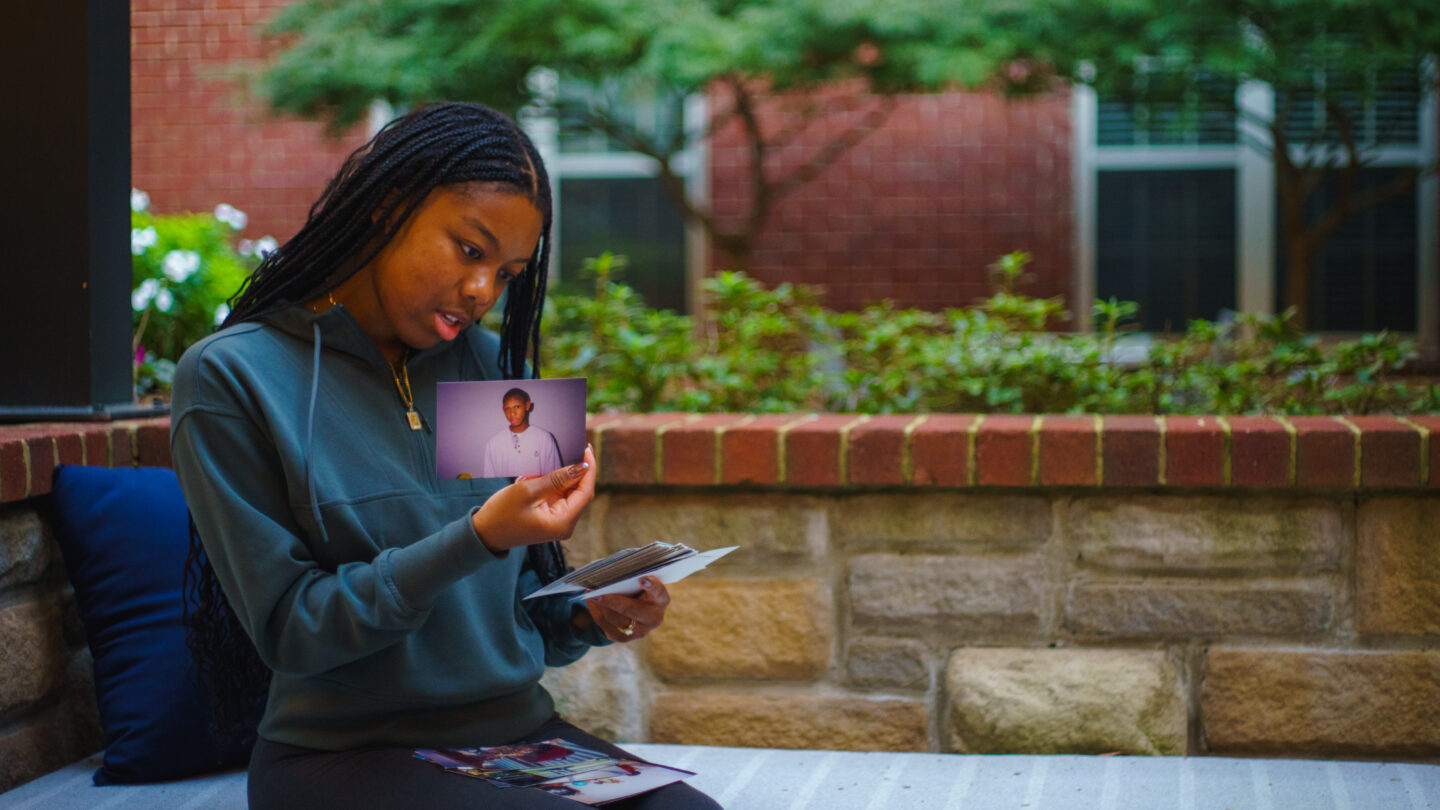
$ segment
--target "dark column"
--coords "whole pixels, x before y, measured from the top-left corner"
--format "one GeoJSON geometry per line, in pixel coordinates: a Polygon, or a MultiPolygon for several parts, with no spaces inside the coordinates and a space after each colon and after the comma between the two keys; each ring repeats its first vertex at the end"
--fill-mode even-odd
{"type": "Polygon", "coordinates": [[[0,79],[7,108],[6,124],[0,128],[0,176],[4,189],[0,223],[0,262],[0,421],[70,418],[102,419],[135,412],[131,382],[131,257],[129,251],[130,134],[129,0],[47,0],[11,4],[6,13],[6,46],[0,49],[0,79]]]}

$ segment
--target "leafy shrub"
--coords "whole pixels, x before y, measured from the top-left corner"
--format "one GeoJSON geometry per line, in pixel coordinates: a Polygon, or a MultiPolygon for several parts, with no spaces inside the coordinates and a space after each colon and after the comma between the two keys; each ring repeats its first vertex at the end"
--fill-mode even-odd
{"type": "Polygon", "coordinates": [[[267,237],[254,244],[242,242],[238,250],[231,240],[245,226],[245,214],[223,203],[213,213],[160,215],[149,212],[148,196],[138,190],[132,192],[132,226],[133,284],[132,295],[136,388],[137,395],[165,393],[169,388],[175,363],[188,346],[211,333],[228,312],[227,301],[253,269],[263,251],[274,249],[274,240],[267,237]]]}
{"type": "Polygon", "coordinates": [[[548,375],[590,377],[590,410],[733,412],[765,411],[1199,414],[1203,413],[1339,414],[1440,411],[1440,386],[1392,379],[1416,358],[1415,342],[1384,332],[1324,347],[1318,337],[1294,330],[1289,312],[1274,316],[1239,315],[1227,322],[1191,321],[1184,336],[1155,339],[1143,357],[1127,361],[1120,349],[1139,307],[1133,301],[1095,301],[1093,334],[1053,331],[1069,317],[1060,298],[1039,299],[1018,293],[1031,257],[1017,251],[993,264],[995,294],[971,307],[936,313],[879,303],[855,312],[833,312],[820,307],[815,289],[782,284],[771,291],[740,273],[724,273],[703,282],[711,316],[702,324],[675,313],[647,309],[636,293],[616,280],[624,259],[607,254],[586,264],[596,289],[592,296],[551,295],[546,314],[548,375]]]}

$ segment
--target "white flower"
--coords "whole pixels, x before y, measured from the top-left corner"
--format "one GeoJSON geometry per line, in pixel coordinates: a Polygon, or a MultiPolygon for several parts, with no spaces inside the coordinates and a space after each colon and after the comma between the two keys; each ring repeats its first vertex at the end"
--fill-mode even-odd
{"type": "Polygon", "coordinates": [[[162,287],[155,297],[155,305],[161,312],[168,312],[172,309],[174,302],[173,294],[167,289],[162,287]]]}
{"type": "Polygon", "coordinates": [[[272,237],[267,235],[258,240],[254,244],[254,255],[263,259],[270,253],[275,251],[278,247],[278,242],[272,237]]]}
{"type": "Polygon", "coordinates": [[[199,269],[201,262],[201,258],[198,252],[187,250],[172,250],[164,257],[162,271],[167,278],[176,283],[182,283],[199,269]]]}
{"type": "Polygon", "coordinates": [[[138,189],[132,188],[130,199],[130,205],[133,212],[143,212],[149,209],[150,199],[148,194],[138,189]]]}
{"type": "Polygon", "coordinates": [[[158,235],[156,230],[152,225],[142,229],[132,229],[132,254],[138,256],[144,254],[148,249],[156,244],[158,240],[158,235]]]}
{"type": "Polygon", "coordinates": [[[248,222],[248,217],[244,212],[239,210],[228,204],[222,203],[216,207],[214,214],[217,219],[229,225],[235,230],[242,230],[248,222]]]}
{"type": "Polygon", "coordinates": [[[157,279],[147,279],[132,291],[132,309],[138,312],[146,309],[162,288],[157,279]]]}
{"type": "Polygon", "coordinates": [[[238,242],[237,249],[238,253],[243,256],[247,256],[251,255],[254,249],[254,244],[253,240],[243,239],[238,242]]]}
{"type": "Polygon", "coordinates": [[[221,325],[230,313],[231,309],[227,304],[223,303],[216,307],[214,315],[214,324],[217,326],[221,325]]]}

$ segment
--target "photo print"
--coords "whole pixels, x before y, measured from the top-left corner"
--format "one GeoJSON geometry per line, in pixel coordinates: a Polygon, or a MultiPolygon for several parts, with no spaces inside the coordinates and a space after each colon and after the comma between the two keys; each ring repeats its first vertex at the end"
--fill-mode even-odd
{"type": "Polygon", "coordinates": [[[584,377],[548,380],[511,380],[439,383],[437,395],[437,435],[436,472],[439,480],[547,475],[557,469],[584,460],[587,381],[584,377]]]}

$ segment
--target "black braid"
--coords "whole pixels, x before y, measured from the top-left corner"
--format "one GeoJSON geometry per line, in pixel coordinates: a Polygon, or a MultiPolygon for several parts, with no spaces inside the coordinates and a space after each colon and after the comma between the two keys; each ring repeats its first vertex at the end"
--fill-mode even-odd
{"type": "MultiPolygon", "coordinates": [[[[527,354],[535,379],[540,376],[540,327],[547,281],[553,207],[549,179],[537,148],[509,117],[476,103],[443,103],[423,107],[392,122],[349,156],[309,211],[306,223],[291,240],[266,256],[230,301],[231,311],[221,328],[254,319],[327,293],[369,263],[390,241],[434,188],[469,183],[499,184],[530,199],[542,215],[543,225],[536,251],[522,274],[506,286],[498,362],[505,379],[525,378],[527,354]]],[[[184,621],[195,670],[212,697],[214,736],[218,744],[232,743],[247,733],[253,743],[254,726],[263,710],[271,674],[233,614],[204,551],[192,517],[189,555],[186,564],[184,621]]],[[[526,559],[545,584],[568,572],[559,542],[529,545],[526,559]]]]}
{"type": "Polygon", "coordinates": [[[208,695],[211,713],[209,730],[217,752],[217,766],[224,766],[237,749],[242,753],[252,747],[257,737],[256,729],[265,705],[271,674],[233,614],[200,542],[193,514],[188,521],[190,542],[183,578],[183,620],[186,630],[186,643],[192,662],[189,676],[201,694],[208,695]]]}

